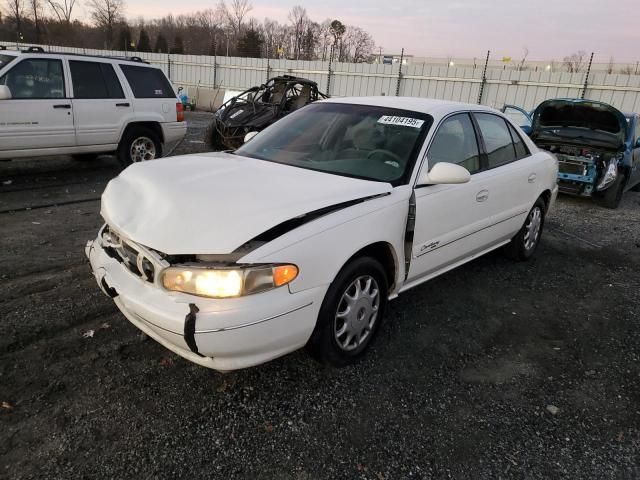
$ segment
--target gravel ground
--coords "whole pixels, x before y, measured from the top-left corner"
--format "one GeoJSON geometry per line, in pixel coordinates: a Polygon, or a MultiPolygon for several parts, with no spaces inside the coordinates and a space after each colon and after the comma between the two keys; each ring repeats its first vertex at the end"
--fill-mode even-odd
{"type": "MultiPolygon", "coordinates": [[[[119,172],[115,160],[106,156],[93,163],[79,163],[67,158],[0,162],[0,279],[0,476],[4,478],[151,478],[290,479],[519,478],[598,478],[639,479],[640,473],[640,193],[627,193],[620,209],[610,212],[584,200],[562,197],[548,222],[537,257],[527,263],[513,263],[494,252],[406,293],[390,304],[387,320],[369,355],[355,367],[338,370],[321,367],[300,351],[259,367],[224,375],[189,363],[139,334],[96,287],[82,249],[101,224],[98,198],[107,181],[119,172]]],[[[188,113],[189,135],[175,153],[203,151],[202,136],[209,114],[188,113]]]]}

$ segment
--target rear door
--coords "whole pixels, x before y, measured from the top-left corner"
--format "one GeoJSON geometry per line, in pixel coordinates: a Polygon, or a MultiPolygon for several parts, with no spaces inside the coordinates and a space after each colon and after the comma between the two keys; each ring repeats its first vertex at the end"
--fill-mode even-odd
{"type": "Polygon", "coordinates": [[[0,79],[0,84],[10,88],[12,99],[0,100],[0,151],[15,150],[27,150],[59,147],[71,147],[75,145],[74,120],[71,101],[69,95],[68,78],[65,73],[64,59],[60,56],[46,54],[44,57],[29,56],[16,60],[14,65],[0,79]]]}
{"type": "Polygon", "coordinates": [[[114,68],[111,63],[89,60],[75,60],[69,60],[69,67],[71,75],[73,91],[73,107],[75,119],[77,145],[81,146],[92,145],[112,145],[118,143],[120,134],[128,120],[133,114],[133,107],[130,100],[126,98],[123,88],[114,68]]]}

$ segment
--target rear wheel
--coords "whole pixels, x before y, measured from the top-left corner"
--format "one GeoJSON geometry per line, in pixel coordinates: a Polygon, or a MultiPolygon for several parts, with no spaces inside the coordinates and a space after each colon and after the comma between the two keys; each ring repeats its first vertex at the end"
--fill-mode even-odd
{"type": "Polygon", "coordinates": [[[527,216],[524,224],[518,233],[504,249],[505,254],[510,258],[515,260],[522,261],[527,260],[533,256],[538,246],[543,229],[546,206],[543,198],[538,198],[534,205],[527,216]]]}
{"type": "Polygon", "coordinates": [[[118,159],[124,168],[134,163],[156,159],[162,157],[162,145],[159,137],[152,129],[144,127],[137,127],[129,130],[125,133],[120,143],[117,153],[118,159]]]}
{"type": "Polygon", "coordinates": [[[372,342],[382,321],[387,301],[388,282],[383,268],[379,262],[370,257],[361,257],[347,264],[338,275],[330,286],[323,302],[314,331],[307,345],[307,349],[312,356],[321,362],[340,367],[354,363],[362,357],[372,342]]]}
{"type": "Polygon", "coordinates": [[[625,181],[625,176],[621,173],[619,173],[614,183],[597,197],[596,198],[598,203],[606,208],[612,209],[616,209],[621,202],[624,191],[625,181]]]}

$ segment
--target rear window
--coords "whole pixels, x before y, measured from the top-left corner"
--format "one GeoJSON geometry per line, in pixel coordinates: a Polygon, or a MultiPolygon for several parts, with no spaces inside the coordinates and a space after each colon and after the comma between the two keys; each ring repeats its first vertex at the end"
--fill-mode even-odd
{"type": "Polygon", "coordinates": [[[154,68],[120,64],[120,66],[136,98],[176,98],[173,88],[161,70],[154,68]]]}

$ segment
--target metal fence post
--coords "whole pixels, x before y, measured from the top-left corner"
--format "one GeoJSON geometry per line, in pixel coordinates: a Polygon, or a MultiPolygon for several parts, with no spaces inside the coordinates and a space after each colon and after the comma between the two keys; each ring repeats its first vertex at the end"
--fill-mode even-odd
{"type": "Polygon", "coordinates": [[[171,80],[171,58],[169,53],[167,56],[168,61],[167,59],[168,64],[167,71],[168,79],[171,80]]]}
{"type": "Polygon", "coordinates": [[[267,56],[267,60],[266,77],[266,81],[268,81],[270,77],[270,73],[271,69],[270,64],[270,60],[267,56]]]}
{"type": "Polygon", "coordinates": [[[585,98],[589,78],[592,65],[593,58],[594,56],[594,52],[592,52],[590,58],[587,70],[585,77],[584,84],[581,96],[581,100],[585,98]]]}
{"type": "Polygon", "coordinates": [[[404,48],[402,48],[399,66],[398,76],[395,95],[399,97],[400,90],[400,86],[402,78],[402,67],[404,58],[404,48]]]}
{"type": "Polygon", "coordinates": [[[481,86],[480,85],[480,90],[478,98],[478,104],[481,104],[483,94],[485,85],[486,83],[486,76],[490,54],[490,49],[487,53],[487,54],[483,71],[481,86]]]}
{"type": "Polygon", "coordinates": [[[330,52],[329,62],[328,67],[328,75],[326,87],[326,95],[330,95],[331,76],[332,74],[332,60],[334,49],[334,45],[332,45],[330,52]]]}
{"type": "Polygon", "coordinates": [[[213,80],[214,88],[217,88],[218,86],[217,73],[217,55],[214,55],[214,62],[213,67],[214,71],[213,74],[214,76],[213,80]]]}

